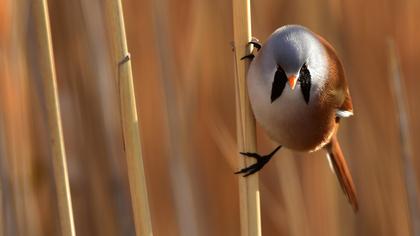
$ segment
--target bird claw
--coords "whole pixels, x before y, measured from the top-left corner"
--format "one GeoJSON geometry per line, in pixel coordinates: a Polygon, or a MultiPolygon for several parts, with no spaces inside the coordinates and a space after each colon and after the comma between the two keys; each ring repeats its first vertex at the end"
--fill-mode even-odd
{"type": "Polygon", "coordinates": [[[255,158],[257,162],[250,166],[244,168],[234,173],[237,174],[244,174],[243,177],[246,177],[255,173],[262,169],[265,165],[281,147],[282,146],[278,146],[277,148],[273,150],[270,154],[262,156],[260,154],[256,153],[244,152],[240,152],[243,156],[255,158]]]}
{"type": "MultiPolygon", "coordinates": [[[[258,157],[251,156],[249,157],[254,157],[257,161],[256,163],[250,166],[244,168],[239,171],[235,172],[235,174],[244,174],[243,177],[246,177],[255,173],[262,169],[267,162],[271,159],[271,156],[259,156],[259,155],[255,153],[250,153],[258,155],[258,157]]],[[[246,156],[248,155],[243,154],[246,156]]]]}
{"type": "Polygon", "coordinates": [[[262,157],[257,153],[244,152],[240,152],[240,154],[248,157],[251,157],[257,159],[262,157]]]}
{"type": "Polygon", "coordinates": [[[257,38],[253,37],[252,38],[250,42],[249,41],[247,45],[253,45],[256,49],[257,47],[257,51],[259,51],[261,49],[262,45],[261,43],[257,38]]]}
{"type": "Polygon", "coordinates": [[[255,55],[251,53],[251,54],[246,55],[241,58],[241,60],[248,59],[253,60],[255,56],[255,55]]]}
{"type": "MultiPolygon", "coordinates": [[[[258,39],[254,37],[252,37],[251,41],[247,43],[247,46],[252,45],[257,49],[258,52],[261,49],[262,45],[258,39]]],[[[246,59],[248,59],[253,60],[255,56],[253,53],[249,53],[251,54],[246,55],[241,58],[241,60],[246,59]]]]}

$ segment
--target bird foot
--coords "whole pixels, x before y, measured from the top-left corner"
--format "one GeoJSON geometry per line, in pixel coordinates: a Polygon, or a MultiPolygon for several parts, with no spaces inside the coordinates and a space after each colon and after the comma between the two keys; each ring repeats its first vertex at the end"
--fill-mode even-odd
{"type": "MultiPolygon", "coordinates": [[[[252,45],[257,49],[258,52],[261,49],[262,45],[258,39],[254,37],[252,37],[251,41],[247,43],[247,46],[252,45]]],[[[241,60],[246,59],[248,59],[253,60],[255,56],[253,53],[249,53],[251,54],[246,55],[241,58],[241,60]]]]}
{"type": "Polygon", "coordinates": [[[247,45],[253,45],[257,50],[258,51],[261,49],[262,45],[261,43],[257,38],[253,37],[252,38],[250,42],[249,41],[247,45]]]}
{"type": "Polygon", "coordinates": [[[254,164],[250,166],[244,168],[239,171],[235,172],[235,174],[244,174],[243,177],[246,177],[255,173],[262,169],[265,165],[272,157],[281,147],[282,146],[278,146],[277,148],[273,150],[270,154],[262,156],[257,153],[243,152],[239,153],[247,157],[251,157],[255,159],[256,159],[257,162],[254,164]]]}
{"type": "Polygon", "coordinates": [[[254,59],[255,55],[252,53],[249,54],[242,57],[241,56],[241,60],[248,59],[250,59],[252,61],[254,59]]]}

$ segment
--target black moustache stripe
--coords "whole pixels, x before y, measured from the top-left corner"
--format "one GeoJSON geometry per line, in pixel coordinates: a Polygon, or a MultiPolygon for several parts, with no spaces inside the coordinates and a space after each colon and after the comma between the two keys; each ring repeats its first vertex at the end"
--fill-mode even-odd
{"type": "Polygon", "coordinates": [[[310,97],[311,81],[311,77],[310,72],[307,67],[305,63],[301,68],[299,78],[298,80],[300,84],[302,94],[303,94],[304,99],[307,104],[309,103],[310,97]]]}
{"type": "Polygon", "coordinates": [[[271,103],[273,103],[276,99],[280,97],[283,91],[288,80],[286,75],[282,68],[279,66],[278,66],[274,76],[274,80],[272,84],[271,99],[271,103]]]}

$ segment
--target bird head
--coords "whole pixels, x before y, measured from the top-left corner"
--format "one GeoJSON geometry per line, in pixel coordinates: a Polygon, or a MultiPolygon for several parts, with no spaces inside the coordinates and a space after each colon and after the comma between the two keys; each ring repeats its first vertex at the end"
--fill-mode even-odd
{"type": "Polygon", "coordinates": [[[267,45],[270,49],[271,55],[277,70],[275,74],[282,77],[287,80],[290,88],[294,90],[296,86],[303,76],[307,76],[311,77],[312,71],[313,69],[316,74],[323,74],[327,63],[323,49],[315,35],[304,27],[295,25],[289,25],[280,28],[274,32],[268,40],[267,45]]]}

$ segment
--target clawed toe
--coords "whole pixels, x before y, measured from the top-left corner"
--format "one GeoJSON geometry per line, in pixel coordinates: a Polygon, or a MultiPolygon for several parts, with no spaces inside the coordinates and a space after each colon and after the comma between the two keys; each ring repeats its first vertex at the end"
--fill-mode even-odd
{"type": "Polygon", "coordinates": [[[271,159],[271,156],[264,156],[256,159],[257,161],[256,163],[248,167],[244,168],[239,171],[235,172],[235,174],[244,174],[243,177],[246,177],[253,174],[262,169],[267,162],[271,159]]]}
{"type": "MultiPolygon", "coordinates": [[[[249,45],[253,45],[257,50],[258,52],[261,49],[262,45],[258,39],[254,37],[252,37],[251,41],[246,44],[249,45]]],[[[255,56],[252,52],[251,54],[246,55],[241,58],[241,60],[246,59],[248,59],[253,60],[255,56]]]]}
{"type": "Polygon", "coordinates": [[[255,56],[255,55],[251,53],[251,54],[246,55],[241,58],[241,60],[248,59],[253,60],[255,56]]]}
{"type": "Polygon", "coordinates": [[[240,152],[240,154],[244,156],[256,158],[257,159],[262,157],[257,153],[244,152],[240,152]]]}
{"type": "Polygon", "coordinates": [[[265,165],[281,147],[282,146],[278,146],[277,148],[273,150],[270,154],[263,156],[257,153],[245,152],[240,152],[243,156],[255,158],[257,162],[254,164],[250,166],[244,168],[239,171],[235,172],[235,174],[244,174],[243,177],[246,177],[255,173],[262,169],[265,165]]]}
{"type": "Polygon", "coordinates": [[[259,51],[261,49],[262,45],[261,43],[257,38],[253,37],[252,37],[251,41],[247,44],[249,45],[253,45],[256,49],[257,47],[257,51],[259,51]]]}

